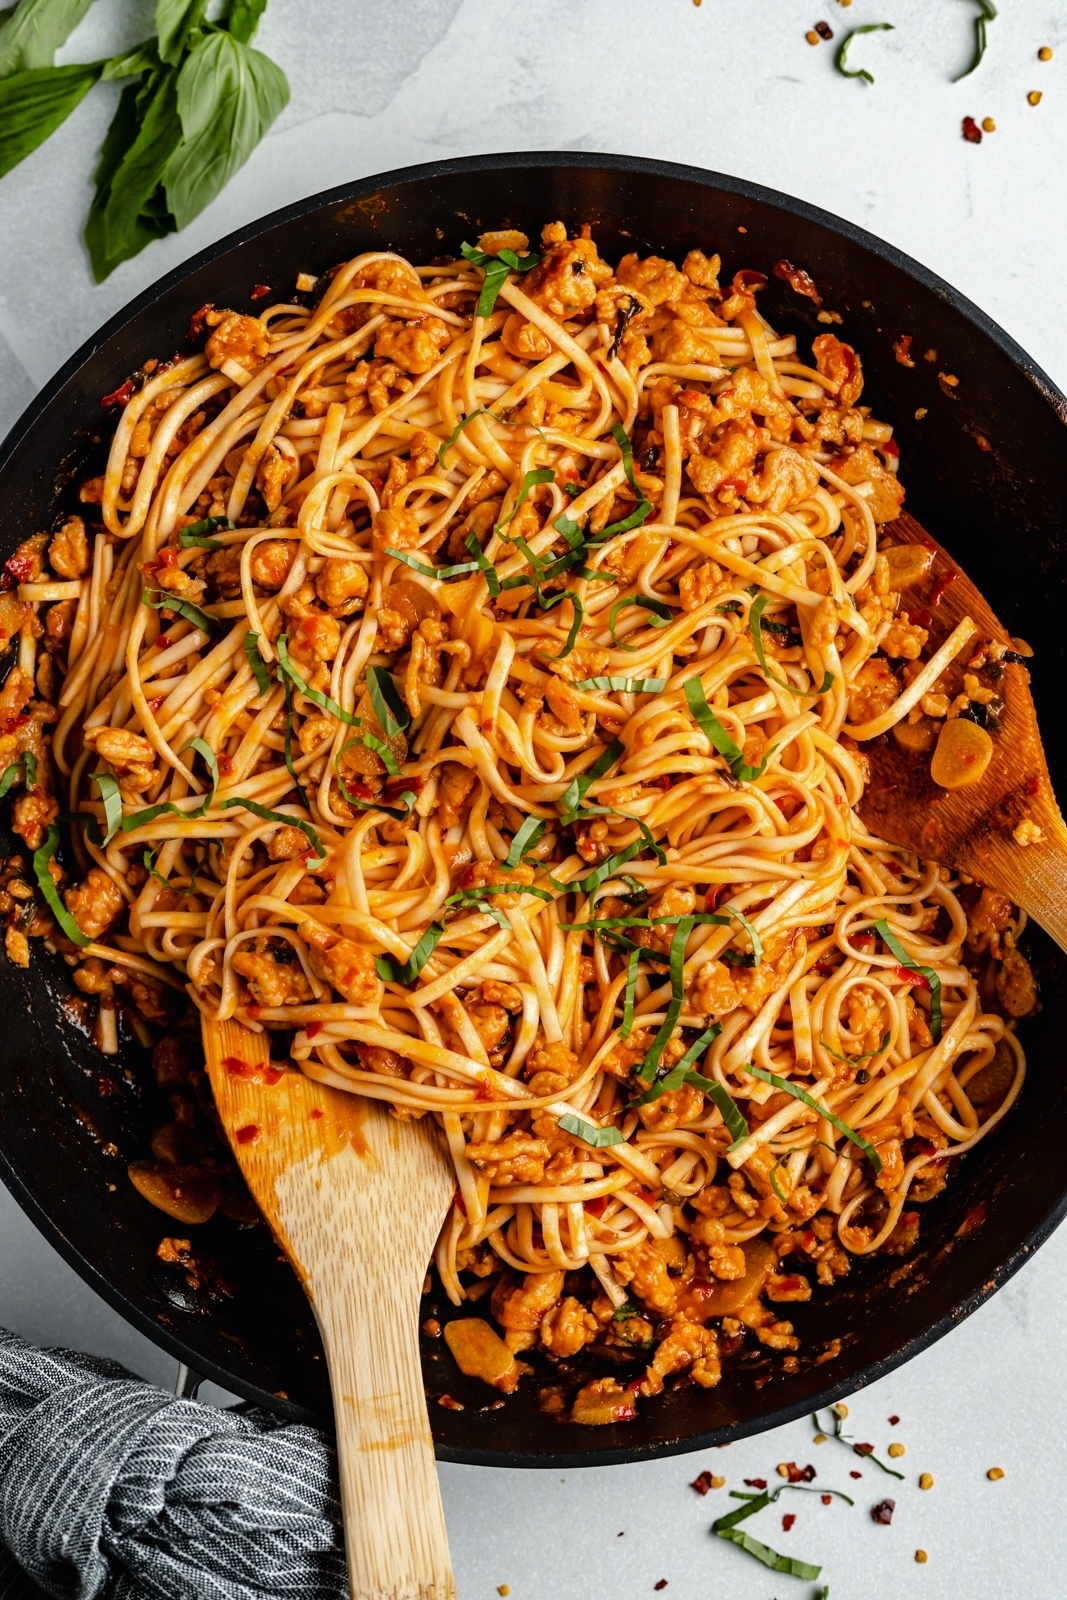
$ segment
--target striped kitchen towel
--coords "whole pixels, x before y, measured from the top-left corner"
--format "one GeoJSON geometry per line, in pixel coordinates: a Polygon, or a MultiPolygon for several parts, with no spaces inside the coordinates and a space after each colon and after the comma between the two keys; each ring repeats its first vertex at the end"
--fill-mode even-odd
{"type": "Polygon", "coordinates": [[[176,1397],[136,1379],[116,1364],[66,1351],[40,1351],[0,1329],[0,1600],[273,1600],[343,1600],[347,1595],[335,1461],[329,1442],[310,1426],[288,1424],[253,1406],[226,1411],[176,1397]]]}

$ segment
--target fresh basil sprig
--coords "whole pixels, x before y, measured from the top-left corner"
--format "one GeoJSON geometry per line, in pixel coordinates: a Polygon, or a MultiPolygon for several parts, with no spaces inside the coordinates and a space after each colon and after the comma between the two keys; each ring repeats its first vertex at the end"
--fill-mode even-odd
{"type": "Polygon", "coordinates": [[[731,738],[709,705],[700,678],[695,676],[686,681],[684,688],[685,696],[694,717],[714,748],[725,758],[735,779],[739,782],[753,781],[763,774],[772,755],[777,747],[773,745],[757,768],[745,763],[742,751],[731,738]]]}
{"type": "Polygon", "coordinates": [[[220,515],[204,518],[182,529],[179,534],[179,543],[182,548],[198,547],[213,551],[217,551],[224,548],[222,542],[208,536],[217,529],[233,530],[236,526],[229,517],[220,515]]]}
{"type": "Polygon", "coordinates": [[[749,1063],[745,1068],[747,1072],[780,1090],[785,1092],[815,1111],[834,1126],[870,1160],[877,1176],[882,1171],[882,1162],[874,1146],[823,1104],[798,1085],[780,1076],[749,1063]]]}
{"type": "Polygon", "coordinates": [[[97,282],[153,240],[187,225],[216,196],[251,153],[288,101],[288,84],[279,66],[249,45],[266,0],[231,0],[221,20],[207,20],[207,0],[156,0],[154,36],[110,59],[55,67],[53,54],[85,13],[91,0],[23,0],[0,21],[0,177],[36,148],[66,119],[98,80],[129,78],[104,141],[94,177],[96,188],[84,234],[97,282]]]}
{"type": "Polygon", "coordinates": [[[400,963],[388,956],[376,957],[376,971],[383,980],[410,986],[415,982],[446,930],[443,923],[433,922],[428,927],[416,945],[405,963],[400,963]]]}
{"type": "Polygon", "coordinates": [[[145,589],[142,595],[142,603],[159,613],[165,610],[180,616],[197,628],[209,635],[214,632],[218,625],[217,620],[189,601],[163,590],[152,591],[145,589]],[[155,600],[150,597],[153,592],[161,596],[160,600],[155,600]]]}

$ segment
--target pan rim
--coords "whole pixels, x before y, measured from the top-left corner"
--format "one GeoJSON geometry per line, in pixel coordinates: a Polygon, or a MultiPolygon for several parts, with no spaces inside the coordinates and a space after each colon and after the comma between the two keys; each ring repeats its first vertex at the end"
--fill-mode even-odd
{"type": "MultiPolygon", "coordinates": [[[[409,165],[342,184],[282,207],[235,230],[170,269],[119,310],[68,358],[16,421],[0,445],[0,471],[84,365],[144,311],[192,275],[266,233],[314,213],[378,192],[436,178],[545,168],[621,172],[642,178],[681,181],[758,203],[820,227],[891,266],[940,299],[1002,353],[1037,392],[1063,425],[1067,426],[1067,397],[1020,345],[994,319],[946,281],[899,248],[830,211],[743,178],[685,164],[620,154],[544,150],[484,154],[409,165]]],[[[898,1349],[807,1399],[785,1404],[753,1418],[711,1430],[627,1446],[566,1449],[535,1457],[523,1451],[435,1443],[438,1460],[474,1465],[554,1469],[621,1465],[695,1451],[774,1428],[833,1403],[891,1372],[941,1339],[1010,1279],[1067,1216],[1067,1186],[1057,1201],[983,1284],[898,1349]]],[[[0,1177],[30,1220],[90,1287],[152,1342],[211,1381],[294,1420],[322,1423],[320,1416],[240,1379],[197,1351],[132,1302],[78,1248],[32,1194],[0,1143],[0,1177]]]]}

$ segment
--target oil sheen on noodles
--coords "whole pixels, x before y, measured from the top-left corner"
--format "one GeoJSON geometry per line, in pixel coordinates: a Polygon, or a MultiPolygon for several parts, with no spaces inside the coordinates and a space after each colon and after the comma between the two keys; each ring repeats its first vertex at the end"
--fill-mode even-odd
{"type": "MultiPolygon", "coordinates": [[[[440,1278],[455,1303],[503,1262],[492,1305],[513,1353],[537,1342],[570,1355],[624,1314],[674,1341],[644,1381],[646,1394],[686,1365],[706,1385],[719,1375],[710,1315],[730,1307],[768,1346],[795,1348],[791,1324],[735,1287],[754,1271],[777,1300],[806,1298],[808,1280],[771,1270],[813,1221],[824,1283],[894,1237],[911,1192],[984,1137],[1018,1096],[1025,1064],[1010,1021],[985,1006],[964,955],[968,916],[949,873],[871,838],[855,810],[865,782],[862,742],[906,720],[969,636],[964,624],[929,662],[902,600],[912,554],[880,556],[880,531],[901,503],[892,430],[859,406],[860,360],[828,332],[808,365],[757,309],[757,273],[718,289],[716,260],[601,262],[593,241],[546,229],[539,264],[520,235],[485,236],[474,258],[421,267],[386,252],[362,255],[335,270],[317,304],[273,303],[257,316],[213,313],[206,352],[156,369],[124,407],[99,493],[104,524],[78,602],[53,748],[68,808],[109,820],[95,773],[116,779],[125,823],[105,844],[75,841],[124,897],[129,929],[94,947],[107,958],[180,973],[204,1014],[295,1031],[292,1058],[313,1078],[441,1121],[457,1170],[457,1198],[436,1250],[440,1278]],[[1012,1069],[996,1110],[982,1114],[967,1090],[998,1053],[1012,1069]],[[589,1266],[599,1282],[584,1304],[562,1297],[563,1274],[589,1266]]],[[[24,630],[22,668],[33,671],[33,631],[24,630]]]]}

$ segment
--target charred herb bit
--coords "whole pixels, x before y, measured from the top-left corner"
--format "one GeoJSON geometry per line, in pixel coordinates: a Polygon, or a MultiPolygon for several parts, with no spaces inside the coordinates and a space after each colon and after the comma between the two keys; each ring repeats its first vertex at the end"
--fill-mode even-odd
{"type": "Polygon", "coordinates": [[[817,1432],[831,1435],[835,1439],[852,1449],[853,1453],[869,1460],[886,1474],[904,1482],[904,1475],[883,1463],[874,1455],[872,1446],[868,1444],[858,1444],[844,1433],[841,1419],[835,1408],[830,1408],[831,1423],[825,1426],[821,1421],[818,1412],[812,1413],[812,1420],[817,1432]]]}
{"type": "Polygon", "coordinates": [[[835,66],[840,74],[849,78],[861,79],[871,85],[875,82],[874,77],[864,68],[852,69],[847,66],[848,55],[852,42],[857,36],[878,31],[893,31],[894,25],[886,22],[862,25],[850,31],[843,40],[835,57],[835,66]]]}
{"type": "Polygon", "coordinates": [[[541,258],[539,254],[532,252],[521,258],[513,250],[505,248],[494,255],[488,254],[465,242],[461,246],[461,253],[471,264],[484,269],[484,277],[476,308],[476,315],[482,319],[492,315],[496,300],[510,270],[526,273],[538,265],[541,258]]]}
{"type": "Polygon", "coordinates": [[[446,930],[442,922],[433,922],[428,927],[413,949],[407,961],[402,964],[388,956],[376,957],[375,966],[379,977],[386,981],[396,982],[409,987],[414,984],[446,930]]]}
{"type": "Polygon", "coordinates": [[[622,341],[629,323],[640,309],[639,303],[632,298],[627,296],[628,303],[624,306],[620,298],[616,310],[616,330],[611,344],[607,352],[606,359],[611,362],[619,353],[622,341]]]}
{"type": "Polygon", "coordinates": [[[575,1114],[567,1114],[559,1119],[558,1126],[562,1131],[580,1139],[593,1148],[608,1148],[625,1142],[621,1130],[613,1126],[600,1127],[575,1114]]]}
{"type": "Polygon", "coordinates": [[[882,1163],[874,1146],[822,1103],[791,1081],[752,1064],[748,1064],[744,1070],[779,1089],[789,1094],[806,1105],[828,1121],[851,1142],[856,1145],[871,1162],[876,1174],[882,1171],[882,1163]]]}
{"type": "Polygon", "coordinates": [[[89,946],[94,941],[83,933],[61,899],[56,882],[49,869],[49,865],[59,845],[59,828],[53,823],[48,829],[43,842],[34,853],[32,859],[35,876],[40,890],[62,931],[72,942],[81,947],[89,946]]]}
{"type": "Polygon", "coordinates": [[[938,1043],[942,1035],[941,979],[933,968],[919,965],[909,957],[900,942],[892,933],[885,919],[880,919],[873,927],[902,966],[921,975],[926,981],[931,997],[930,1027],[934,1043],[938,1043]]]}
{"type": "Polygon", "coordinates": [[[988,22],[995,20],[998,14],[993,0],[976,0],[980,12],[975,19],[975,48],[971,63],[954,81],[960,81],[973,73],[982,61],[988,44],[987,31],[988,22]]]}

